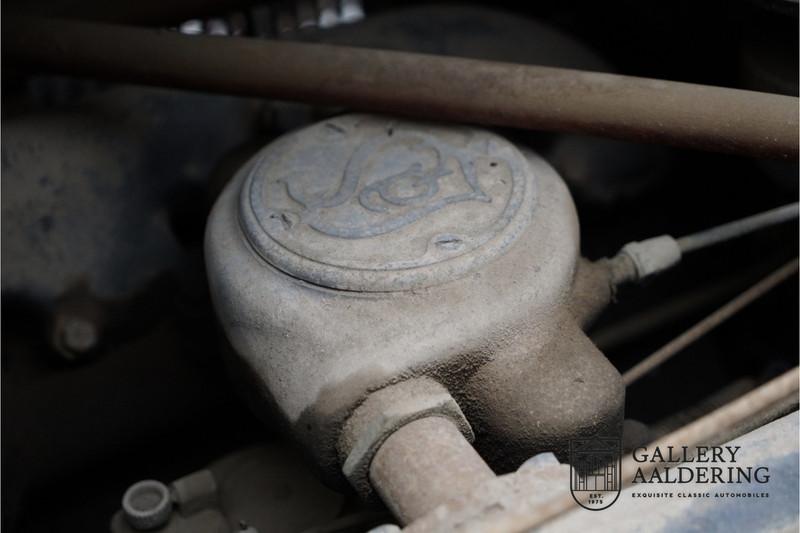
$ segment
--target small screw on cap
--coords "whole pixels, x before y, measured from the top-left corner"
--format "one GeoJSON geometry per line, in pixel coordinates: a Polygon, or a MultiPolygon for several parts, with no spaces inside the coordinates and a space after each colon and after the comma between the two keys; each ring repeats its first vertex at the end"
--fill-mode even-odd
{"type": "Polygon", "coordinates": [[[167,486],[157,480],[144,480],[136,483],[129,487],[122,498],[122,508],[125,517],[130,526],[137,530],[142,531],[158,528],[168,522],[172,511],[172,500],[167,486]]]}

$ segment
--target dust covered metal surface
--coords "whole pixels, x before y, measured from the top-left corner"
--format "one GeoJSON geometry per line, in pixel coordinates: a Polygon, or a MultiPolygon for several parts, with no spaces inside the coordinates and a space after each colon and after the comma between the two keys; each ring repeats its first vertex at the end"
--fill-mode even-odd
{"type": "Polygon", "coordinates": [[[263,150],[251,168],[241,191],[240,217],[246,237],[260,255],[272,265],[297,278],[333,288],[361,291],[392,291],[430,286],[465,274],[502,254],[530,222],[536,199],[536,179],[527,161],[512,144],[492,133],[480,130],[413,124],[386,118],[351,115],[332,119],[287,136],[263,150]]]}

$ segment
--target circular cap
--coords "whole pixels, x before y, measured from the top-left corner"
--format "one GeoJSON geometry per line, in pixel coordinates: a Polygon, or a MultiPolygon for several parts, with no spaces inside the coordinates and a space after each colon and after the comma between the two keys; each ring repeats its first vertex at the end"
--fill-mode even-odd
{"type": "Polygon", "coordinates": [[[413,123],[362,115],[348,115],[322,122],[282,138],[265,148],[251,163],[240,196],[240,219],[248,240],[260,256],[274,266],[295,277],[321,286],[354,291],[393,291],[413,289],[445,282],[468,273],[503,253],[529,223],[535,203],[536,180],[525,157],[507,140],[484,130],[413,123]]]}
{"type": "Polygon", "coordinates": [[[169,490],[163,483],[153,480],[144,480],[136,483],[127,489],[122,500],[122,507],[125,518],[132,527],[137,530],[149,530],[157,528],[167,523],[170,517],[172,509],[172,502],[169,490]]]}

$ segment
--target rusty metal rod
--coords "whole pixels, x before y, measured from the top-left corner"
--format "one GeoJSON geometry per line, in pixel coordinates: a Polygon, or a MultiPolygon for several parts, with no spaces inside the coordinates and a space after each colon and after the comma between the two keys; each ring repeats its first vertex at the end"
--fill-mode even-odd
{"type": "Polygon", "coordinates": [[[531,129],[581,133],[762,157],[793,159],[798,157],[798,98],[740,90],[592,72],[380,50],[228,37],[188,36],[173,32],[94,23],[4,16],[1,48],[6,64],[125,82],[297,101],[435,119],[531,129]]]}
{"type": "MultiPolygon", "coordinates": [[[[796,367],[787,372],[705,416],[648,445],[650,448],[658,446],[664,448],[669,445],[690,447],[704,444],[714,440],[716,436],[736,427],[751,418],[791,396],[796,396],[800,385],[800,370],[796,367]]],[[[577,507],[570,493],[548,501],[522,515],[507,514],[496,519],[492,524],[491,532],[518,532],[529,531],[546,523],[577,507]]],[[[622,460],[622,472],[623,486],[630,483],[640,465],[629,456],[622,460]]],[[[652,469],[656,464],[649,464],[652,469]]]]}
{"type": "Polygon", "coordinates": [[[625,372],[622,376],[623,382],[628,386],[669,359],[735,314],[768,292],[773,288],[796,273],[798,269],[798,259],[796,258],[767,276],[739,295],[719,308],[625,372]]]}
{"type": "MultiPolygon", "coordinates": [[[[686,446],[691,447],[715,441],[722,434],[746,422],[751,418],[792,396],[796,396],[800,385],[800,370],[796,367],[702,417],[664,436],[649,444],[649,448],[661,447],[665,449],[669,446],[686,446]]],[[[636,461],[630,455],[622,460],[622,478],[624,484],[628,484],[642,465],[636,461]]],[[[656,465],[651,463],[642,469],[648,475],[656,465]]]]}
{"type": "Polygon", "coordinates": [[[455,425],[448,418],[433,416],[411,422],[396,431],[381,445],[370,465],[370,481],[383,500],[401,522],[407,524],[431,511],[451,498],[467,493],[485,481],[492,479],[496,476],[455,425]]]}

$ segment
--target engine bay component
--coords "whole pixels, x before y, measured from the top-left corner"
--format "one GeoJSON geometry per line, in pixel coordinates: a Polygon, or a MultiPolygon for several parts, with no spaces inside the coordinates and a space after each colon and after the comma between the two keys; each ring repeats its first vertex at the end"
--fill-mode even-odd
{"type": "Polygon", "coordinates": [[[371,462],[370,479],[383,500],[392,510],[394,515],[403,523],[410,523],[434,510],[439,505],[473,489],[496,476],[449,420],[438,416],[431,416],[410,422],[389,435],[371,462]]]}
{"type": "Polygon", "coordinates": [[[126,520],[135,530],[144,531],[159,528],[169,521],[172,510],[172,499],[168,488],[164,484],[154,480],[145,480],[136,483],[129,488],[123,496],[122,503],[123,513],[126,520]]]}
{"type": "MultiPolygon", "coordinates": [[[[623,273],[629,277],[628,281],[639,281],[668,269],[680,262],[684,254],[691,252],[777,224],[796,219],[798,215],[798,202],[783,206],[693,234],[677,238],[666,234],[641,241],[637,241],[626,244],[614,259],[617,263],[630,262],[629,266],[619,265],[618,273],[623,273]]],[[[624,282],[624,279],[617,279],[618,283],[624,282]]]]}
{"type": "Polygon", "coordinates": [[[107,79],[282,99],[301,100],[376,112],[392,112],[442,120],[469,121],[493,125],[601,135],[619,138],[788,160],[798,157],[797,98],[747,91],[601,73],[356,48],[208,36],[190,36],[140,28],[31,17],[8,17],[3,27],[3,56],[14,65],[41,66],[55,71],[98,76],[107,79]],[[489,82],[493,89],[476,98],[475,87],[489,82]],[[102,43],[114,43],[114,56],[104,53],[102,43]],[[145,64],[139,61],[143,54],[153,59],[145,64]]]}
{"type": "Polygon", "coordinates": [[[286,533],[436,531],[691,530],[708,523],[736,531],[797,529],[798,510],[797,109],[797,0],[760,0],[720,3],[557,2],[441,4],[350,0],[162,3],[149,18],[136,6],[92,6],[90,0],[11,0],[3,26],[2,297],[3,532],[108,531],[115,533],[286,533]],[[771,469],[768,483],[744,484],[656,485],[652,477],[667,470],[638,463],[638,447],[713,447],[727,443],[743,447],[733,467],[771,469]],[[622,489],[610,510],[586,513],[581,493],[582,443],[611,441],[593,457],[620,461],[593,477],[622,489]],[[769,498],[682,498],[683,488],[700,493],[769,492],[769,498]],[[634,463],[649,484],[624,488],[634,463]],[[637,492],[675,488],[670,498],[640,498],[637,492]],[[365,18],[349,24],[355,3],[365,18]]]}
{"type": "MultiPolygon", "coordinates": [[[[111,518],[110,533],[130,533],[154,529],[162,533],[229,533],[234,531],[289,533],[310,530],[328,524],[335,519],[345,505],[344,497],[324,487],[306,466],[302,458],[289,447],[273,444],[243,448],[223,457],[197,471],[189,473],[167,484],[152,480],[141,481],[133,484],[124,495],[121,509],[111,518]],[[143,515],[154,516],[156,508],[161,510],[157,520],[142,520],[143,515]],[[313,509],[307,506],[308,501],[314,501],[313,509]]],[[[358,522],[365,529],[389,517],[384,513],[375,512],[371,515],[364,513],[358,522]]]]}
{"type": "Polygon", "coordinates": [[[342,467],[363,431],[376,425],[347,423],[357,409],[390,384],[426,376],[455,400],[478,439],[479,450],[493,468],[509,469],[541,450],[563,455],[570,436],[620,430],[624,393],[619,374],[585,336],[580,325],[611,299],[611,274],[605,263],[591,264],[580,260],[577,216],[565,184],[540,157],[485,130],[411,122],[370,115],[344,115],[284,136],[263,149],[242,169],[218,199],[207,224],[206,255],[210,285],[217,314],[238,357],[240,377],[249,383],[257,413],[267,417],[276,410],[330,481],[343,483],[342,467]]]}
{"type": "Polygon", "coordinates": [[[665,345],[642,360],[623,374],[623,381],[628,386],[667,360],[712,329],[716,327],[745,307],[787,279],[795,275],[798,270],[798,260],[795,259],[769,275],[730,301],[665,345]]]}

